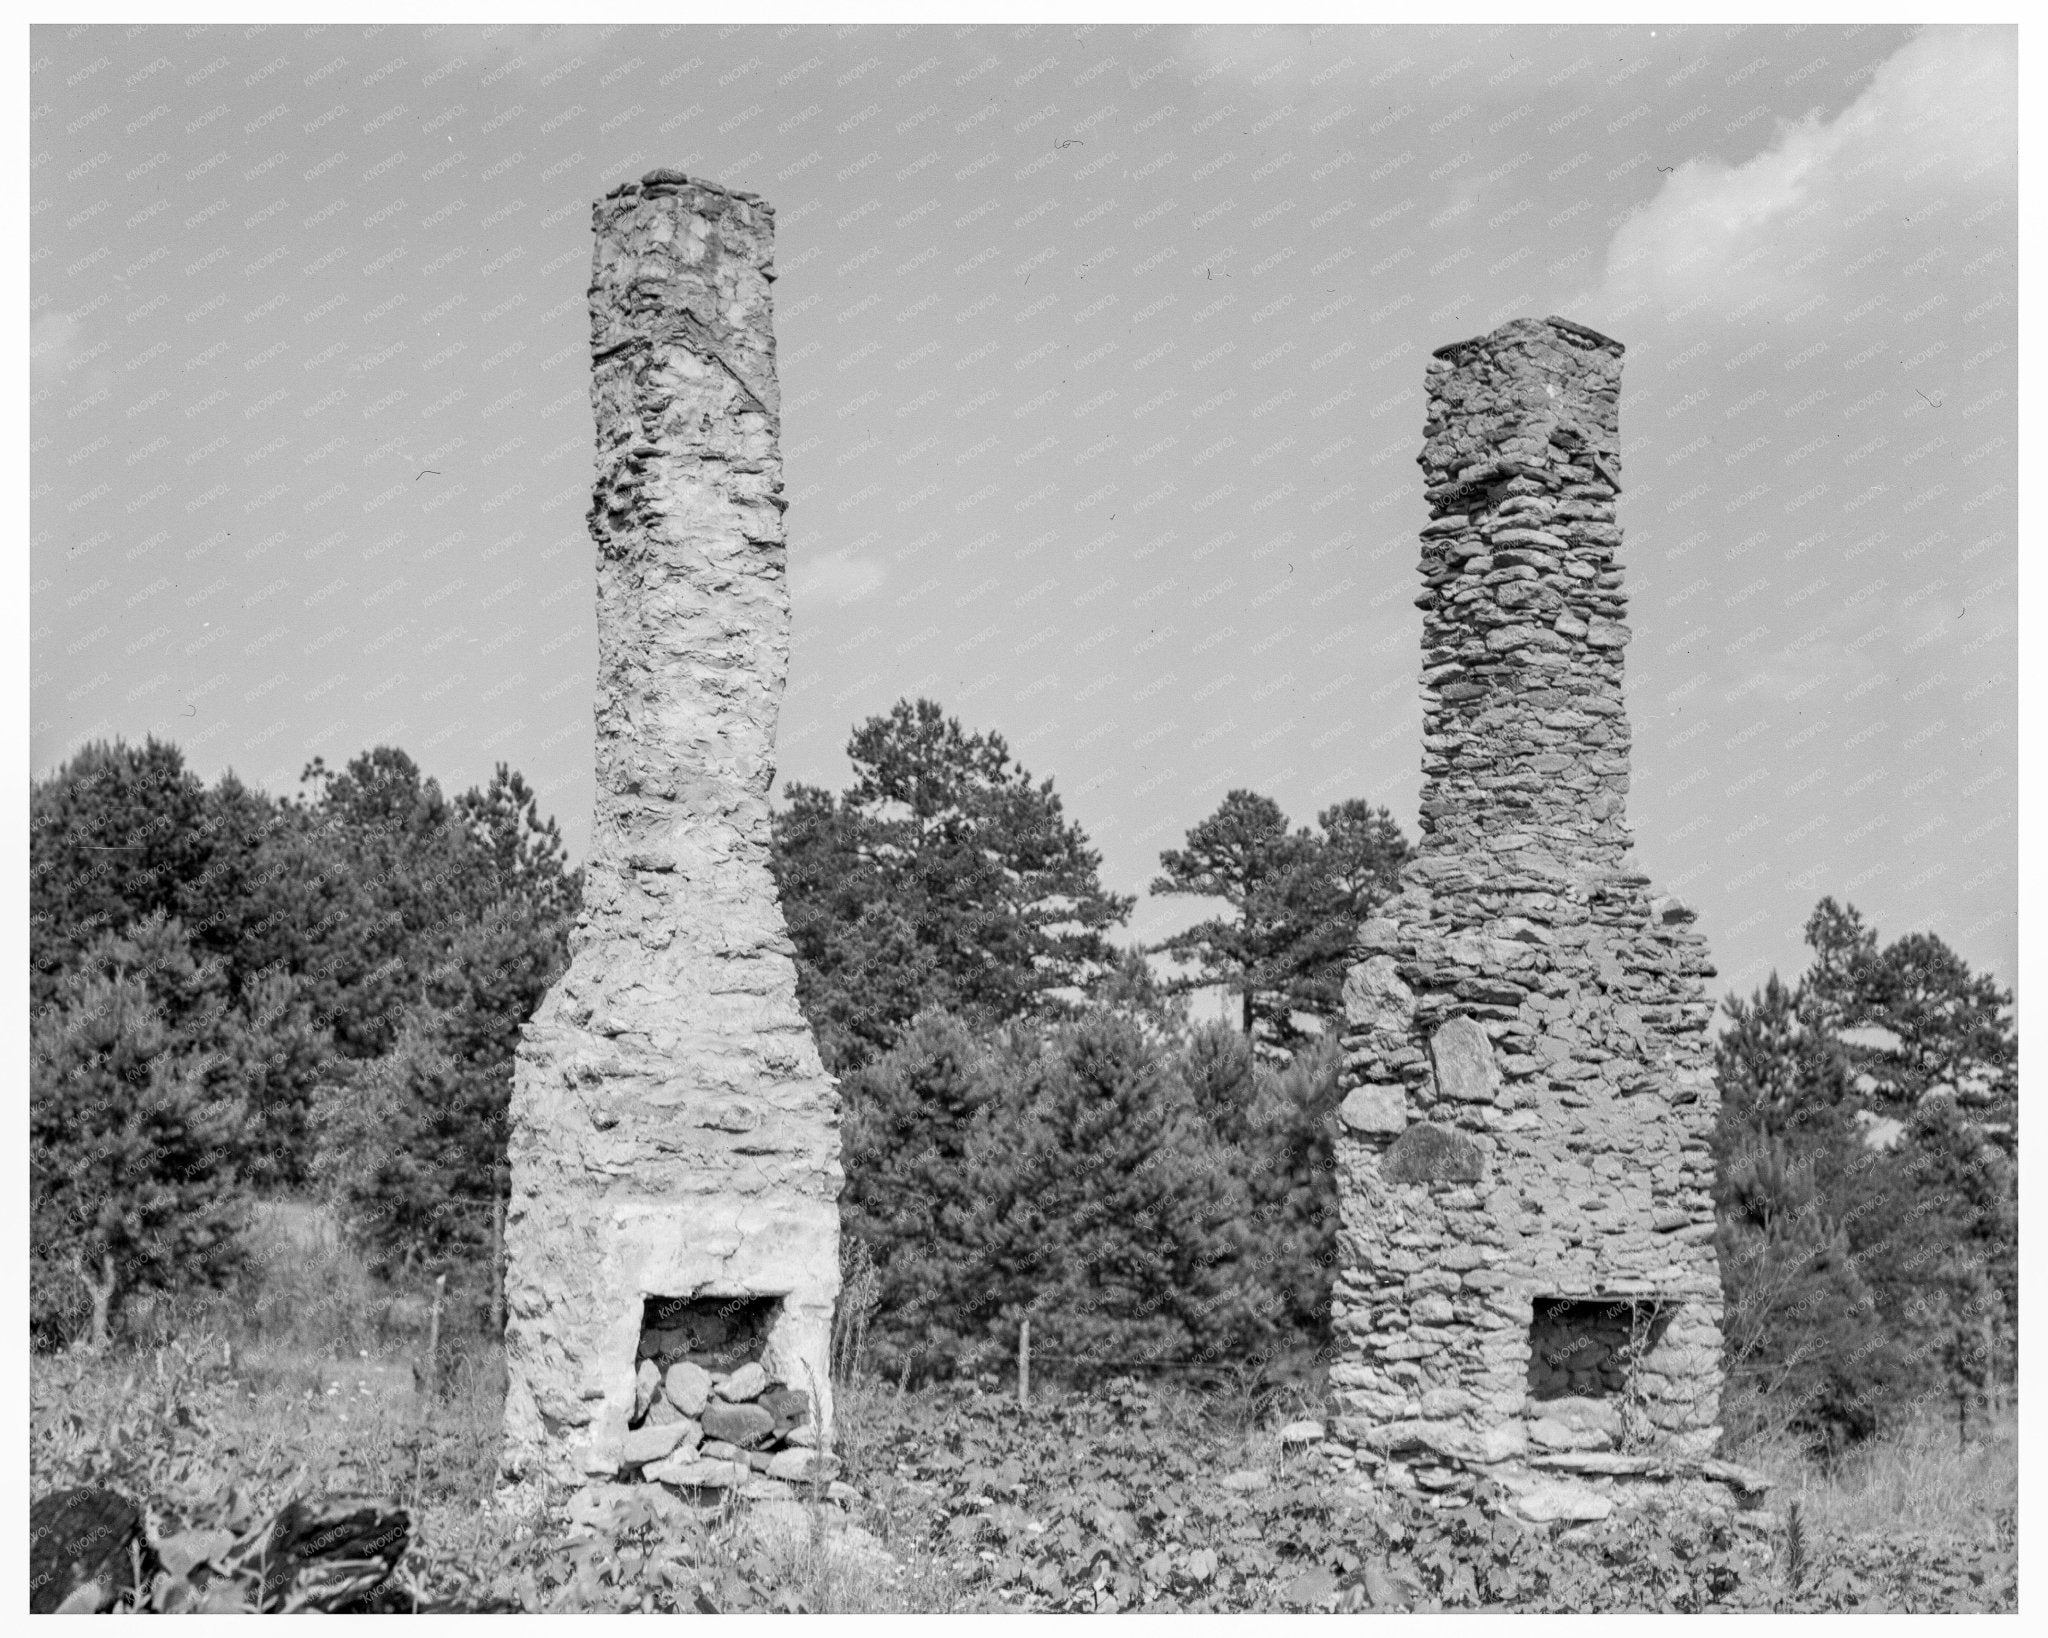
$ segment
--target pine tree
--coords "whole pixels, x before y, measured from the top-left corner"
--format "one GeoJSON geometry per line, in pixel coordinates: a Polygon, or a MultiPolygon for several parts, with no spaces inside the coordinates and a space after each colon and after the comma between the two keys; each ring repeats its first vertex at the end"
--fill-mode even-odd
{"type": "Polygon", "coordinates": [[[1180,982],[1179,989],[1222,983],[1239,993],[1243,1034],[1253,1040],[1262,1021],[1270,1038],[1288,1034],[1291,1002],[1288,983],[1294,942],[1315,911],[1309,833],[1290,834],[1285,815],[1272,800],[1247,790],[1231,790],[1216,811],[1188,832],[1186,848],[1161,852],[1162,873],[1150,886],[1155,894],[1218,897],[1236,913],[1236,919],[1211,918],[1160,942],[1158,950],[1197,962],[1197,976],[1180,982]]]}
{"type": "Polygon", "coordinates": [[[54,998],[60,980],[102,933],[120,933],[152,913],[178,918],[186,913],[186,885],[203,877],[214,850],[204,828],[204,785],[185,768],[181,750],[151,736],[139,750],[120,741],[88,743],[50,777],[32,785],[30,804],[31,1005],[45,1006],[54,998]]]}
{"type": "Polygon", "coordinates": [[[1103,889],[1098,858],[1079,825],[1068,822],[1050,779],[1037,782],[1011,758],[1000,734],[968,733],[931,700],[905,701],[856,728],[847,746],[857,779],[841,800],[814,787],[790,787],[787,807],[774,816],[774,869],[797,956],[799,996],[833,1068],[842,1073],[893,1042],[917,1011],[937,1006],[986,1031],[1011,1018],[1068,1016],[1117,959],[1103,934],[1127,918],[1135,900],[1103,889]]]}
{"type": "Polygon", "coordinates": [[[992,1092],[983,1052],[958,1018],[934,1009],[918,1014],[896,1045],[849,1074],[843,1088],[842,1157],[847,1180],[842,1200],[843,1232],[867,1245],[878,1277],[878,1314],[871,1340],[874,1360],[886,1371],[914,1365],[921,1375],[955,1360],[971,1325],[964,1312],[971,1304],[975,1274],[961,1228],[974,1206],[967,1153],[973,1117],[992,1092]]]}
{"type": "Polygon", "coordinates": [[[241,1169],[247,1146],[248,1114],[219,1061],[222,980],[215,965],[194,962],[180,926],[157,913],[138,924],[132,938],[104,931],[57,984],[52,1003],[33,1019],[30,1066],[31,1326],[44,1347],[88,1331],[101,1341],[123,1302],[136,1290],[179,1291],[218,1286],[232,1276],[240,1259],[236,1236],[244,1215],[241,1169]]]}
{"type": "Polygon", "coordinates": [[[1057,1028],[1023,1080],[985,1103],[969,1146],[975,1210],[965,1230],[973,1251],[976,1320],[989,1350],[1008,1350],[1025,1313],[1033,1316],[1034,1349],[1114,1369],[1119,1361],[1226,1356],[1234,1349],[1263,1347],[1272,1327],[1259,1319],[1245,1276],[1247,1196],[1229,1155],[1206,1128],[1185,1085],[1130,1021],[1097,1014],[1057,1028]]]}
{"type": "Polygon", "coordinates": [[[1189,830],[1186,848],[1161,852],[1164,873],[1151,884],[1153,893],[1220,898],[1236,918],[1210,918],[1163,941],[1156,948],[1196,962],[1196,973],[1178,983],[1180,990],[1220,983],[1237,992],[1243,1034],[1270,1055],[1283,1055],[1331,1029],[1341,1014],[1341,988],[1359,925],[1398,888],[1398,873],[1410,850],[1390,814],[1360,799],[1350,799],[1321,812],[1318,831],[1290,830],[1286,816],[1272,800],[1247,790],[1232,790],[1213,814],[1189,830]],[[1297,1023],[1297,1014],[1317,1020],[1311,1029],[1297,1023]]]}
{"type": "Polygon", "coordinates": [[[1296,1053],[1284,1070],[1260,1066],[1244,1149],[1253,1223],[1260,1245],[1261,1289],[1276,1299],[1272,1312],[1281,1345],[1299,1361],[1326,1348],[1330,1340],[1329,1315],[1337,1251],[1338,1195],[1334,1142],[1342,1057],[1339,1042],[1331,1035],[1296,1053]]]}

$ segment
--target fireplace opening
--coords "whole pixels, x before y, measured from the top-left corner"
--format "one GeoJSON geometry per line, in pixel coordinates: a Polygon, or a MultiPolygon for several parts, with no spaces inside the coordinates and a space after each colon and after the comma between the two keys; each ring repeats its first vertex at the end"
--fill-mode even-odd
{"type": "Polygon", "coordinates": [[[729,1372],[751,1360],[759,1361],[781,1304],[774,1296],[713,1296],[684,1299],[651,1295],[644,1300],[638,1358],[643,1361],[652,1359],[662,1371],[684,1360],[713,1373],[729,1372]]]}
{"type": "Polygon", "coordinates": [[[1571,1398],[1622,1398],[1638,1363],[1658,1345],[1672,1318],[1672,1306],[1657,1298],[1615,1298],[1593,1299],[1538,1298],[1533,1305],[1528,1395],[1533,1402],[1571,1398]]]}
{"type": "Polygon", "coordinates": [[[812,1396],[807,1387],[783,1381],[774,1372],[768,1345],[783,1304],[777,1296],[713,1295],[687,1298],[656,1296],[645,1298],[635,1369],[635,1400],[622,1457],[623,1467],[645,1479],[698,1489],[719,1488],[763,1478],[781,1481],[805,1478],[821,1469],[812,1396]]]}

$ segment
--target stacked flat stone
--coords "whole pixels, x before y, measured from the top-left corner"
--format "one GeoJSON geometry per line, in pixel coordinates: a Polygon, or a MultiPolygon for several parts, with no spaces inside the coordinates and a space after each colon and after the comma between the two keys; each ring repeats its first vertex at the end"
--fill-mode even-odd
{"type": "Polygon", "coordinates": [[[719,1490],[754,1485],[757,1495],[778,1493],[783,1485],[809,1479],[829,1480],[836,1469],[830,1458],[819,1452],[809,1393],[773,1377],[757,1358],[719,1369],[718,1358],[690,1347],[680,1338],[653,1331],[643,1333],[636,1375],[635,1410],[621,1449],[621,1468],[641,1479],[691,1491],[719,1490]],[[774,1489],[763,1491],[757,1481],[768,1480],[774,1489]]]}
{"type": "Polygon", "coordinates": [[[658,169],[597,203],[591,305],[597,479],[588,524],[597,549],[596,813],[572,964],[527,1026],[517,1060],[511,1110],[505,1478],[616,1473],[636,1403],[636,1346],[647,1297],[774,1295],[781,1299],[765,1358],[778,1381],[817,1381],[817,1427],[829,1433],[828,1334],[837,1287],[838,1099],[796,1001],[793,954],[769,869],[769,785],[789,641],[777,387],[771,314],[773,210],[759,198],[658,169]]]}
{"type": "MultiPolygon", "coordinates": [[[[1405,1488],[1462,1490],[1475,1471],[1526,1465],[1566,1421],[1570,1449],[1631,1447],[1639,1465],[1707,1455],[1719,1437],[1720,1313],[1709,1146],[1717,1106],[1704,979],[1714,974],[1690,912],[1630,867],[1628,725],[1623,702],[1618,413],[1621,344],[1558,318],[1522,321],[1438,351],[1430,367],[1423,465],[1433,520],[1422,530],[1424,757],[1419,846],[1394,897],[1361,929],[1346,986],[1345,1099],[1339,1148],[1342,1263],[1335,1285],[1337,1429],[1405,1488]],[[1531,1313],[1537,1298],[1628,1299],[1642,1336],[1626,1375],[1635,1427],[1614,1406],[1561,1419],[1531,1395],[1531,1313]]],[[[1571,1386],[1537,1369],[1540,1394],[1571,1386]]]]}

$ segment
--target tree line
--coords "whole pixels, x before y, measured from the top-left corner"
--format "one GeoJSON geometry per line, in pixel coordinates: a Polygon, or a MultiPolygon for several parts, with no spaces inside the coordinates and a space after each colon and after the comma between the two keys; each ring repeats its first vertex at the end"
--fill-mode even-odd
{"type": "MultiPolygon", "coordinates": [[[[909,1377],[973,1370],[1010,1351],[1025,1316],[1048,1369],[1141,1363],[1298,1373],[1328,1351],[1342,979],[1355,926],[1393,891],[1410,846],[1385,808],[1352,798],[1296,828],[1270,798],[1236,789],[1162,856],[1150,891],[1211,901],[1218,913],[1147,949],[1113,940],[1137,902],[1105,887],[1087,834],[993,732],[973,733],[922,698],[855,727],[845,791],[793,784],[773,814],[771,862],[795,951],[800,1001],[843,1093],[846,1247],[874,1270],[873,1363],[909,1377]],[[1187,994],[1208,985],[1228,992],[1228,1017],[1193,1023],[1187,994]]],[[[325,1198],[387,1279],[447,1274],[486,1327],[496,1322],[507,1105],[518,1030],[564,967],[583,885],[524,780],[501,764],[490,784],[448,800],[402,751],[378,747],[334,773],[314,761],[289,800],[191,775],[173,745],[91,745],[31,791],[32,1330],[46,1347],[109,1322],[129,1293],[231,1284],[249,1199],[325,1198]]],[[[1882,947],[1854,911],[1824,899],[1807,928],[1811,970],[1726,1004],[1716,1156],[1732,1424],[1839,1446],[1934,1395],[1967,1406],[2013,1373],[2016,1329],[2016,1036],[2009,997],[1927,933],[1882,947]]]]}

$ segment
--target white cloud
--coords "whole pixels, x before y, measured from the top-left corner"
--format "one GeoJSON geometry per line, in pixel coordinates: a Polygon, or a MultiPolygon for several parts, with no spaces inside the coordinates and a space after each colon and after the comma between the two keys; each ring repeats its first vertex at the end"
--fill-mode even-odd
{"type": "Polygon", "coordinates": [[[1981,204],[2017,199],[2017,47],[2012,27],[1929,28],[1881,65],[1859,97],[1835,119],[1781,124],[1770,148],[1738,166],[1700,158],[1678,167],[1646,209],[1622,225],[1611,242],[1602,286],[1572,303],[1595,324],[1617,323],[1643,308],[1667,320],[1752,313],[1777,319],[1845,311],[1872,291],[1898,292],[1901,270],[1917,256],[1959,243],[1961,226],[1981,204]]]}
{"type": "Polygon", "coordinates": [[[858,601],[874,593],[884,583],[887,573],[885,566],[873,559],[857,557],[842,550],[793,563],[790,574],[792,596],[797,599],[829,601],[844,605],[858,601]]]}

